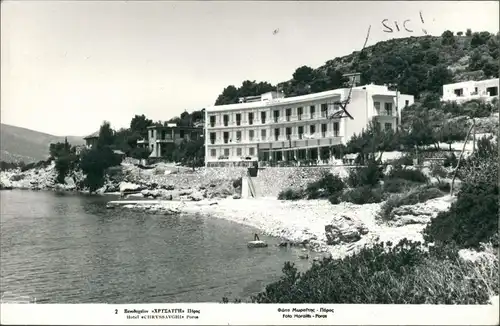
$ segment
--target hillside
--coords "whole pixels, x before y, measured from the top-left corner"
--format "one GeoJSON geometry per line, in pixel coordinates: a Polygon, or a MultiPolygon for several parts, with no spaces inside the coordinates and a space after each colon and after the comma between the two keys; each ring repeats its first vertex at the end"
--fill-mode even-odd
{"type": "MultiPolygon", "coordinates": [[[[28,163],[47,159],[49,152],[49,144],[52,142],[63,142],[65,137],[56,136],[28,129],[5,124],[1,124],[0,133],[0,160],[7,162],[17,162],[22,161],[28,163]]],[[[82,137],[72,136],[68,136],[68,141],[73,145],[81,145],[85,143],[82,137]]]]}
{"type": "MultiPolygon", "coordinates": [[[[292,75],[292,79],[278,85],[287,97],[319,92],[344,86],[343,73],[360,72],[362,84],[374,83],[379,84],[386,84],[397,83],[401,92],[414,95],[418,98],[423,92],[440,93],[443,84],[469,80],[480,80],[490,78],[497,78],[499,74],[499,53],[500,33],[494,34],[487,32],[472,32],[468,31],[454,33],[448,30],[440,36],[426,36],[394,39],[380,42],[365,48],[362,52],[356,51],[348,55],[330,60],[316,69],[306,66],[299,67],[292,75]]],[[[238,97],[255,95],[263,89],[276,89],[272,84],[252,81],[244,81],[239,88],[232,85],[226,87],[216,100],[216,105],[237,103],[238,97]]]]}

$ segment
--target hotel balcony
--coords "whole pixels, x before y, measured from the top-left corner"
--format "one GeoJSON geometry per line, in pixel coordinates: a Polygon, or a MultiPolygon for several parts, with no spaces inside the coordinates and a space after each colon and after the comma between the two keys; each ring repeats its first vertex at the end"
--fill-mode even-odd
{"type": "Polygon", "coordinates": [[[171,137],[164,137],[166,138],[158,139],[157,138],[156,143],[170,143],[174,142],[174,139],[171,137]]]}
{"type": "Polygon", "coordinates": [[[137,144],[148,144],[148,140],[144,139],[139,139],[141,140],[137,140],[137,144]]]}

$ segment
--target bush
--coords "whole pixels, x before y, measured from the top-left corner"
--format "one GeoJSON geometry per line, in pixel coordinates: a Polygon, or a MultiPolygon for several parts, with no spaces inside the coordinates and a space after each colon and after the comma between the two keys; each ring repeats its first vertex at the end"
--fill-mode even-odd
{"type": "Polygon", "coordinates": [[[373,189],[369,186],[357,187],[359,188],[350,189],[344,193],[341,197],[343,202],[349,202],[360,205],[365,204],[378,203],[383,201],[383,197],[381,189],[373,189]]]}
{"type": "Polygon", "coordinates": [[[369,186],[373,187],[377,185],[383,177],[383,168],[379,166],[371,159],[366,167],[355,168],[350,170],[348,175],[347,182],[353,188],[365,186],[369,186]]]}
{"type": "Polygon", "coordinates": [[[238,188],[242,187],[242,178],[240,177],[241,178],[234,179],[232,184],[234,188],[238,188]]]}
{"type": "Polygon", "coordinates": [[[325,173],[318,181],[312,182],[307,185],[306,192],[307,198],[310,199],[327,198],[334,194],[342,191],[345,187],[345,185],[341,178],[337,175],[334,175],[330,173],[325,173]]]}
{"type": "Polygon", "coordinates": [[[334,205],[341,204],[342,192],[336,192],[338,193],[331,194],[328,198],[329,202],[334,205]]]}
{"type": "Polygon", "coordinates": [[[453,153],[450,154],[452,155],[446,155],[445,159],[443,163],[443,166],[446,167],[456,167],[458,160],[455,154],[453,153]]]}
{"type": "Polygon", "coordinates": [[[278,195],[278,199],[281,200],[297,200],[302,199],[304,198],[304,194],[302,190],[298,190],[290,188],[280,192],[278,195]]]}
{"type": "Polygon", "coordinates": [[[419,183],[424,183],[428,181],[428,179],[420,170],[410,169],[403,168],[402,166],[395,166],[388,174],[387,178],[393,178],[406,180],[419,183]]]}
{"type": "Polygon", "coordinates": [[[393,161],[390,163],[396,166],[400,165],[405,166],[409,166],[413,165],[413,156],[410,154],[406,154],[401,157],[393,161]]]}
{"type": "Polygon", "coordinates": [[[445,193],[449,193],[451,190],[451,184],[449,182],[445,182],[441,181],[442,182],[438,182],[436,186],[439,190],[445,193]]]}
{"type": "Polygon", "coordinates": [[[412,243],[405,239],[395,246],[389,247],[383,244],[377,244],[372,248],[364,248],[358,253],[343,259],[326,259],[314,265],[306,273],[299,273],[293,264],[286,263],[283,269],[283,275],[278,281],[267,286],[264,291],[252,297],[252,302],[261,303],[328,303],[361,304],[484,304],[488,302],[489,296],[498,291],[498,260],[476,263],[460,261],[456,249],[443,247],[431,248],[428,253],[420,250],[419,243],[412,243]]]}
{"type": "Polygon", "coordinates": [[[400,193],[406,191],[410,188],[413,183],[403,179],[395,178],[386,178],[384,181],[383,188],[384,192],[393,193],[400,193]]]}
{"type": "Polygon", "coordinates": [[[449,211],[439,213],[424,230],[424,239],[428,241],[446,243],[455,243],[462,247],[467,247],[478,248],[481,242],[485,242],[498,233],[498,204],[499,188],[497,184],[491,182],[489,183],[479,183],[475,184],[467,183],[462,184],[461,190],[457,195],[457,200],[452,205],[449,211]]]}
{"type": "Polygon", "coordinates": [[[425,201],[443,196],[443,194],[438,188],[424,186],[410,191],[406,193],[399,195],[393,195],[382,205],[381,210],[379,214],[382,219],[387,220],[392,220],[393,218],[392,212],[394,208],[406,205],[413,205],[425,202],[425,201]]]}

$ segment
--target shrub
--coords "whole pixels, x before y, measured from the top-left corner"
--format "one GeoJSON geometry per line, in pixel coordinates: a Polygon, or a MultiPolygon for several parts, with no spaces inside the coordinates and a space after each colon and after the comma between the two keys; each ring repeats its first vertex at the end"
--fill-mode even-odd
{"type": "Polygon", "coordinates": [[[386,178],[384,181],[383,188],[384,192],[393,193],[400,193],[408,190],[414,184],[411,182],[403,179],[395,178],[386,178]]]}
{"type": "Polygon", "coordinates": [[[395,178],[402,179],[414,182],[423,183],[427,182],[428,180],[427,176],[424,175],[420,170],[410,169],[403,168],[402,166],[395,166],[388,174],[387,178],[395,178]]]}
{"type": "Polygon", "coordinates": [[[234,179],[232,184],[234,188],[238,188],[242,187],[242,178],[240,177],[241,178],[234,179]]]}
{"type": "Polygon", "coordinates": [[[451,190],[451,184],[449,182],[445,182],[441,181],[442,182],[438,182],[436,186],[439,190],[445,193],[449,193],[451,190]]]}
{"type": "Polygon", "coordinates": [[[392,212],[394,208],[406,205],[413,205],[424,202],[431,199],[436,198],[443,196],[443,194],[438,188],[424,186],[410,191],[406,193],[399,195],[394,195],[389,198],[382,206],[379,214],[382,219],[387,220],[392,220],[393,218],[392,212]]]}
{"type": "Polygon", "coordinates": [[[478,248],[481,242],[486,242],[498,232],[498,204],[499,188],[497,184],[492,182],[488,183],[463,183],[461,189],[457,196],[457,200],[452,205],[449,211],[442,212],[435,218],[431,222],[424,231],[424,239],[427,241],[447,243],[455,243],[462,247],[469,247],[478,248]]]}
{"type": "Polygon", "coordinates": [[[383,201],[383,197],[381,189],[373,189],[369,186],[357,187],[359,188],[350,189],[344,193],[341,197],[343,201],[361,205],[364,204],[378,203],[383,201]]]}
{"type": "Polygon", "coordinates": [[[338,193],[331,194],[328,198],[329,202],[334,205],[339,204],[340,204],[342,196],[342,192],[336,192],[338,193]]]}
{"type": "Polygon", "coordinates": [[[452,155],[446,155],[445,159],[443,163],[443,166],[446,167],[456,167],[458,160],[455,154],[453,153],[450,154],[452,155]]]}
{"type": "Polygon", "coordinates": [[[383,168],[377,165],[375,161],[370,160],[366,167],[355,168],[350,170],[348,175],[347,182],[351,187],[371,186],[372,187],[378,185],[379,181],[383,178],[383,168]]]}
{"type": "Polygon", "coordinates": [[[343,259],[326,259],[314,265],[306,273],[299,273],[293,264],[286,263],[283,269],[283,275],[278,281],[267,286],[264,291],[252,297],[252,302],[261,303],[333,303],[356,304],[484,304],[488,302],[489,296],[498,291],[498,260],[478,263],[461,261],[457,254],[457,249],[442,247],[431,248],[427,253],[419,249],[419,243],[412,243],[405,239],[392,248],[383,244],[377,244],[372,248],[364,248],[358,253],[343,259]]]}
{"type": "Polygon", "coordinates": [[[413,158],[411,154],[406,154],[401,157],[397,159],[392,161],[391,164],[393,164],[396,166],[400,165],[405,166],[409,166],[413,165],[413,158]]]}
{"type": "Polygon", "coordinates": [[[280,192],[278,195],[278,199],[281,200],[297,200],[302,199],[304,198],[304,194],[302,190],[298,189],[300,190],[289,188],[285,190],[280,192]]]}
{"type": "Polygon", "coordinates": [[[312,182],[308,184],[306,190],[307,199],[327,198],[332,195],[336,193],[340,192],[344,189],[345,185],[341,178],[337,175],[334,175],[330,173],[325,173],[318,181],[312,182]]]}

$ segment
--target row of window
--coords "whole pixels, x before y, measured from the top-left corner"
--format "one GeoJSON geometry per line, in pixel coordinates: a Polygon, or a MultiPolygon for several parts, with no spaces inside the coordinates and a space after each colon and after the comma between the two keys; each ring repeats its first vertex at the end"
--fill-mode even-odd
{"type": "MultiPolygon", "coordinates": [[[[498,94],[498,87],[489,87],[485,89],[487,90],[480,93],[482,94],[479,94],[478,87],[474,87],[474,92],[471,92],[470,95],[485,95],[489,94],[489,96],[497,96],[498,94]]],[[[459,97],[464,96],[464,89],[462,88],[458,88],[460,89],[455,89],[454,92],[455,96],[459,97]]]]}
{"type": "MultiPolygon", "coordinates": [[[[305,126],[299,126],[297,127],[289,127],[285,128],[285,135],[287,140],[292,138],[291,137],[296,128],[298,139],[302,139],[305,132],[305,126]]],[[[339,122],[333,122],[333,136],[338,138],[339,134],[339,122]]],[[[230,132],[223,132],[223,142],[227,144],[234,141],[230,138],[230,132]]],[[[281,128],[274,128],[274,135],[273,139],[276,141],[280,140],[281,132],[281,128]]],[[[321,134],[324,139],[327,135],[327,131],[328,127],[327,124],[321,124],[321,134]]],[[[262,128],[260,135],[260,141],[267,141],[267,130],[262,128]]],[[[248,141],[255,141],[255,130],[248,130],[248,141]]],[[[216,143],[217,135],[215,132],[211,132],[209,137],[211,145],[216,143]]],[[[238,142],[242,141],[242,131],[236,131],[234,142],[238,142]]],[[[312,135],[316,134],[316,125],[309,125],[309,134],[312,135]]]]}
{"type": "Polygon", "coordinates": [[[151,129],[150,131],[149,129],[149,138],[152,139],[174,139],[179,138],[177,139],[182,139],[189,135],[191,139],[196,139],[200,136],[200,132],[181,130],[178,130],[178,133],[172,133],[172,131],[151,129]]]}
{"type": "MultiPolygon", "coordinates": [[[[230,149],[228,148],[226,148],[222,150],[221,157],[218,158],[228,158],[230,155],[230,149]]],[[[242,148],[236,148],[236,155],[237,157],[241,157],[243,154],[242,148]]],[[[217,157],[217,150],[215,149],[211,149],[210,152],[210,156],[214,158],[217,157]]],[[[250,156],[255,156],[255,148],[251,147],[250,149],[249,147],[248,154],[250,156]]]]}
{"type": "MultiPolygon", "coordinates": [[[[280,109],[273,110],[272,120],[271,121],[275,123],[282,121],[292,121],[292,108],[286,108],[285,111],[285,119],[280,119],[280,109]]],[[[328,117],[328,105],[329,104],[325,103],[320,105],[320,116],[324,118],[328,117]]],[[[308,117],[311,119],[315,119],[319,117],[316,114],[316,106],[314,105],[309,106],[308,117]]],[[[248,119],[246,120],[249,125],[253,125],[256,121],[254,112],[246,113],[248,119]]],[[[297,120],[302,120],[304,117],[304,108],[298,106],[296,116],[297,120]]],[[[242,122],[243,113],[235,113],[235,124],[239,127],[242,122]]],[[[260,114],[260,123],[265,124],[269,122],[267,118],[267,112],[263,111],[260,114]]],[[[230,115],[228,114],[224,114],[222,120],[224,126],[229,126],[230,115]]],[[[215,127],[216,123],[216,116],[212,115],[209,119],[210,127],[215,127]]],[[[332,113],[340,109],[339,104],[334,104],[332,113]]]]}

